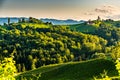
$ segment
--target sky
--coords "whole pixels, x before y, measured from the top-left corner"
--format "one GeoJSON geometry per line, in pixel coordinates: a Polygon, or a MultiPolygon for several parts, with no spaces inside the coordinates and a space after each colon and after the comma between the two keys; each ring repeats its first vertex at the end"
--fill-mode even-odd
{"type": "Polygon", "coordinates": [[[63,19],[67,19],[84,20],[95,19],[99,16],[103,19],[109,18],[117,20],[120,19],[120,0],[0,0],[0,17],[30,17],[41,18],[46,18],[63,19]]]}

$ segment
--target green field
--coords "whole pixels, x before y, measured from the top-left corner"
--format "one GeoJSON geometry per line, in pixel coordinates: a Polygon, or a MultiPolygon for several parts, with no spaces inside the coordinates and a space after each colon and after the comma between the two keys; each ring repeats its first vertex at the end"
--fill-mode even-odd
{"type": "Polygon", "coordinates": [[[20,76],[24,77],[22,78],[27,78],[27,80],[33,79],[31,80],[36,80],[38,79],[34,76],[38,76],[38,74],[41,74],[41,78],[40,76],[39,80],[93,80],[93,77],[96,76],[100,75],[101,72],[102,74],[104,70],[108,71],[108,75],[112,77],[117,75],[117,71],[115,69],[114,63],[108,60],[100,59],[96,59],[98,60],[93,60],[82,62],[71,62],[62,64],[50,65],[41,67],[37,69],[22,73],[17,76],[17,80],[20,80],[20,76]]]}
{"type": "Polygon", "coordinates": [[[70,29],[81,32],[90,33],[94,32],[97,28],[95,25],[86,25],[88,24],[85,25],[84,23],[82,24],[69,25],[70,29]]]}

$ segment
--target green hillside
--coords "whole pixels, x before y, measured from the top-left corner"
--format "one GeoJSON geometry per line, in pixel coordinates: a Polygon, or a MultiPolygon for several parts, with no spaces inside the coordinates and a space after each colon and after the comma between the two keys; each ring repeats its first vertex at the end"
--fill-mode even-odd
{"type": "Polygon", "coordinates": [[[18,72],[23,72],[29,70],[33,70],[31,69],[37,68],[44,65],[54,64],[59,63],[64,63],[72,61],[86,60],[91,59],[93,54],[103,52],[103,56],[104,54],[104,48],[106,47],[107,41],[102,38],[99,37],[94,35],[86,34],[80,32],[72,31],[67,27],[63,26],[59,26],[53,25],[49,23],[44,23],[40,21],[35,19],[36,20],[30,18],[29,21],[22,22],[16,23],[12,23],[7,25],[0,26],[0,50],[1,54],[0,55],[0,59],[3,60],[4,58],[14,54],[14,59],[16,62],[15,66],[16,66],[18,72]]]}
{"type": "Polygon", "coordinates": [[[20,76],[23,76],[21,77],[25,79],[26,77],[27,79],[28,80],[33,79],[31,80],[36,80],[36,77],[34,77],[39,75],[37,74],[41,74],[41,78],[40,76],[39,80],[92,80],[93,78],[93,76],[97,76],[101,74],[100,73],[104,72],[102,71],[104,70],[108,71],[109,74],[108,75],[112,77],[113,76],[117,75],[117,71],[115,69],[114,63],[110,61],[102,59],[96,59],[98,60],[93,60],[82,62],[72,62],[61,64],[52,65],[40,67],[40,68],[26,72],[22,73],[17,76],[17,80],[20,80],[20,76]]]}
{"type": "Polygon", "coordinates": [[[80,24],[76,24],[70,25],[67,26],[71,28],[69,29],[73,29],[72,30],[86,33],[94,33],[95,31],[96,30],[101,26],[116,27],[119,28],[120,26],[120,21],[114,21],[109,19],[107,20],[99,20],[101,21],[98,20],[88,21],[84,23],[80,24]]]}
{"type": "Polygon", "coordinates": [[[98,28],[94,25],[88,25],[83,23],[81,24],[69,25],[70,29],[81,32],[90,33],[96,32],[94,31],[98,28]]]}
{"type": "MultiPolygon", "coordinates": [[[[17,23],[10,23],[2,25],[0,27],[0,58],[1,62],[5,60],[3,59],[8,57],[13,58],[13,63],[15,60],[16,71],[17,77],[16,75],[17,80],[92,80],[94,76],[100,76],[100,75],[104,70],[108,71],[108,74],[111,78],[113,75],[113,77],[117,75],[117,71],[115,70],[114,61],[112,60],[115,60],[119,58],[120,44],[120,28],[117,26],[113,26],[113,21],[110,25],[110,22],[106,22],[98,21],[90,21],[89,23],[85,23],[76,25],[51,25],[53,24],[47,22],[45,23],[42,22],[37,19],[33,18],[30,17],[28,21],[23,19],[21,20],[17,23]],[[109,60],[105,60],[108,59],[109,57],[109,60]]],[[[2,67],[1,66],[1,71],[3,71],[3,79],[5,74],[3,69],[5,69],[4,63],[2,67]]],[[[14,74],[10,76],[14,77],[14,74]]],[[[120,24],[115,23],[118,25],[120,24]]]]}
{"type": "Polygon", "coordinates": [[[93,34],[103,38],[107,40],[108,41],[108,45],[113,45],[120,41],[120,21],[116,21],[109,19],[105,20],[98,20],[88,21],[84,23],[80,24],[72,25],[68,25],[69,28],[74,31],[85,33],[89,34],[93,34]]]}

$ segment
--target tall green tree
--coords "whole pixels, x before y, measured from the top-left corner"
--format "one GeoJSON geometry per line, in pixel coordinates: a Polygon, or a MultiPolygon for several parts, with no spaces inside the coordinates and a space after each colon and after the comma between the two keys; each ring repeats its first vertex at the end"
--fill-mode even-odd
{"type": "Polygon", "coordinates": [[[8,26],[10,23],[10,18],[8,18],[8,26]]]}

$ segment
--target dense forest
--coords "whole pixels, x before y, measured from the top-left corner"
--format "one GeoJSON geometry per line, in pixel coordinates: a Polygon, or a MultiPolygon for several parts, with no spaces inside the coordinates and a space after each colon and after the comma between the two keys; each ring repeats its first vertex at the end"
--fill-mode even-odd
{"type": "Polygon", "coordinates": [[[27,20],[23,19],[25,18],[19,19],[18,23],[10,23],[10,18],[8,18],[8,23],[0,26],[0,60],[2,60],[6,57],[12,57],[16,63],[15,62],[16,69],[17,67],[17,72],[23,72],[29,70],[30,70],[43,66],[51,64],[62,63],[74,61],[83,61],[92,59],[97,58],[103,58],[108,59],[115,60],[120,57],[120,30],[120,25],[119,21],[107,20],[102,20],[98,19],[93,21],[89,21],[78,25],[84,25],[83,27],[87,26],[93,27],[97,27],[91,32],[87,31],[87,32],[82,31],[69,27],[72,25],[52,25],[52,23],[48,22],[45,23],[37,19],[31,17],[27,20]]]}

